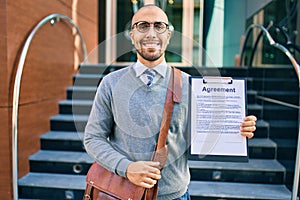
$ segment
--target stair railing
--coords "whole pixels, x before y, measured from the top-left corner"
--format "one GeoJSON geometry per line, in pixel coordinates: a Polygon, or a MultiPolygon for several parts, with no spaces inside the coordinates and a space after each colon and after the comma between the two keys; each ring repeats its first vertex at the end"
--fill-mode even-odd
{"type": "MultiPolygon", "coordinates": [[[[298,78],[298,87],[300,92],[300,76],[299,71],[300,73],[300,67],[293,55],[291,54],[289,50],[282,45],[274,41],[267,29],[264,26],[256,24],[252,24],[247,28],[246,33],[245,39],[243,44],[240,56],[240,66],[244,65],[243,64],[243,57],[247,41],[253,29],[256,28],[260,29],[264,34],[269,42],[270,45],[278,49],[284,53],[289,59],[293,66],[298,78]]],[[[300,165],[300,114],[300,108],[298,111],[298,136],[297,149],[295,165],[294,176],[292,195],[291,200],[296,200],[297,198],[299,181],[300,165]]],[[[299,107],[300,105],[300,96],[299,98],[299,107]]]]}
{"type": "Polygon", "coordinates": [[[51,24],[53,25],[63,19],[72,25],[72,27],[76,29],[76,31],[80,38],[81,42],[81,47],[83,52],[84,60],[83,62],[86,62],[87,54],[86,47],[81,33],[78,26],[73,22],[71,18],[62,14],[51,14],[42,19],[32,30],[27,38],[22,50],[19,61],[15,78],[13,94],[12,117],[12,174],[13,196],[13,200],[18,200],[18,110],[19,104],[20,88],[23,69],[29,47],[33,38],[39,29],[45,24],[50,21],[51,24]]]}
{"type": "Polygon", "coordinates": [[[240,55],[240,66],[243,66],[243,59],[246,46],[246,44],[250,36],[250,35],[254,28],[258,28],[259,29],[263,32],[269,42],[270,45],[278,49],[282,52],[288,57],[294,68],[298,76],[300,82],[299,65],[296,60],[287,48],[280,44],[276,42],[275,41],[272,37],[269,32],[264,26],[256,24],[252,24],[247,28],[245,36],[245,39],[243,43],[242,48],[240,55]]]}
{"type": "MultiPolygon", "coordinates": [[[[257,36],[255,40],[255,44],[252,47],[252,48],[251,54],[248,66],[251,67],[252,67],[253,62],[255,54],[256,50],[257,52],[257,47],[259,43],[259,42],[264,34],[264,33],[265,32],[261,31],[258,36],[257,36]]],[[[270,21],[269,25],[266,27],[265,27],[268,32],[269,30],[273,25],[274,27],[274,25],[273,21],[270,21]]]]}
{"type": "MultiPolygon", "coordinates": [[[[273,23],[275,22],[271,21],[270,22],[267,27],[263,27],[264,29],[266,29],[261,31],[255,40],[255,44],[252,46],[252,50],[248,66],[251,67],[253,62],[255,52],[257,49],[258,44],[260,40],[264,34],[264,31],[267,30],[269,33],[270,28],[274,27],[279,30],[283,37],[285,41],[285,43],[284,44],[280,43],[285,47],[289,47],[296,51],[296,52],[300,53],[300,46],[293,43],[292,42],[290,38],[284,31],[281,27],[273,23]]],[[[246,35],[247,40],[245,40],[242,51],[242,56],[243,56],[245,49],[245,45],[247,42],[251,32],[252,31],[251,26],[249,27],[251,30],[247,31],[247,37],[246,35]]],[[[242,64],[243,60],[242,58],[240,61],[240,65],[242,64]]],[[[259,24],[258,26],[260,26],[259,24]]]]}

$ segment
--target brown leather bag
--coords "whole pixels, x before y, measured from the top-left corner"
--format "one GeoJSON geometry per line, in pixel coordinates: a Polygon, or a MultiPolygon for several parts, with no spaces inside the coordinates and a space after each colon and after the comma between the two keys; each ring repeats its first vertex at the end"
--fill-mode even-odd
{"type": "MultiPolygon", "coordinates": [[[[143,188],[132,183],[127,179],[107,170],[96,162],[90,167],[86,179],[87,184],[83,199],[84,200],[150,200],[154,200],[157,198],[158,190],[158,183],[150,189],[143,188]]],[[[166,143],[168,131],[173,112],[174,102],[178,103],[181,102],[182,93],[182,88],[181,71],[173,67],[171,75],[165,103],[164,108],[164,112],[160,129],[160,132],[158,140],[152,160],[160,162],[160,167],[161,171],[167,160],[168,150],[166,143]]]]}

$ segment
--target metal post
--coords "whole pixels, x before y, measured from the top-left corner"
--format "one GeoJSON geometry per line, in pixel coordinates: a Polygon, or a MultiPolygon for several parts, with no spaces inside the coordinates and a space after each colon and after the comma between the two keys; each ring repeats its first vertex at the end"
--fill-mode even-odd
{"type": "MultiPolygon", "coordinates": [[[[297,199],[298,189],[299,181],[300,163],[300,152],[299,154],[300,146],[300,108],[298,111],[298,136],[297,149],[296,158],[294,174],[294,179],[292,193],[292,200],[296,200],[297,199]]],[[[298,77],[298,83],[299,93],[300,91],[300,78],[299,73],[297,73],[298,77]]],[[[300,105],[300,96],[299,98],[299,107],[300,105]]]]}
{"type": "Polygon", "coordinates": [[[53,24],[55,24],[55,20],[59,21],[61,18],[67,20],[72,26],[76,28],[78,34],[81,40],[81,45],[84,56],[84,63],[87,62],[87,54],[86,47],[84,42],[83,37],[77,25],[68,17],[64,15],[60,14],[51,14],[40,21],[33,29],[30,34],[27,38],[21,53],[16,74],[14,85],[13,95],[12,116],[12,184],[13,196],[13,200],[18,200],[18,115],[19,101],[21,81],[24,65],[29,47],[32,40],[38,30],[45,24],[49,21],[53,24]]]}

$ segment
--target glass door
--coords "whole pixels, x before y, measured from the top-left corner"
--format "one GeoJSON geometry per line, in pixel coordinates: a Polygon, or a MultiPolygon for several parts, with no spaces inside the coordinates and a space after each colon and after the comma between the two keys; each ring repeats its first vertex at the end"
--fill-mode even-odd
{"type": "Polygon", "coordinates": [[[177,66],[183,66],[202,65],[202,46],[203,12],[203,0],[197,0],[193,1],[189,0],[106,0],[106,39],[105,62],[108,64],[129,65],[128,64],[136,61],[136,53],[132,44],[131,43],[129,35],[131,22],[131,19],[135,12],[141,7],[146,4],[155,4],[162,8],[167,13],[172,31],[172,37],[166,52],[166,59],[169,64],[177,66]]]}

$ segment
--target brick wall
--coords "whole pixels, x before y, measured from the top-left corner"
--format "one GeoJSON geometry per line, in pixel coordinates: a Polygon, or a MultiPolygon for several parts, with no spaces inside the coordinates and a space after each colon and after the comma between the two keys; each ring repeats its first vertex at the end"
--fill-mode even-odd
{"type": "MultiPolygon", "coordinates": [[[[72,34],[72,29],[68,23],[58,23],[53,26],[48,23],[40,29],[32,41],[25,63],[24,68],[21,86],[19,114],[19,177],[25,175],[29,170],[28,157],[40,149],[39,140],[39,136],[50,130],[49,117],[58,113],[58,101],[66,98],[66,88],[72,84],[72,75],[76,73],[77,55],[82,62],[82,52],[80,52],[80,46],[75,48],[75,39],[72,34]]],[[[2,166],[0,169],[0,196],[12,196],[11,179],[11,112],[14,78],[17,67],[19,57],[24,43],[28,35],[34,26],[42,19],[52,13],[59,13],[64,14],[72,18],[79,27],[85,40],[88,53],[97,46],[98,39],[98,4],[96,0],[83,1],[73,0],[54,0],[50,1],[30,0],[0,0],[0,95],[0,157],[2,166]]]]}

